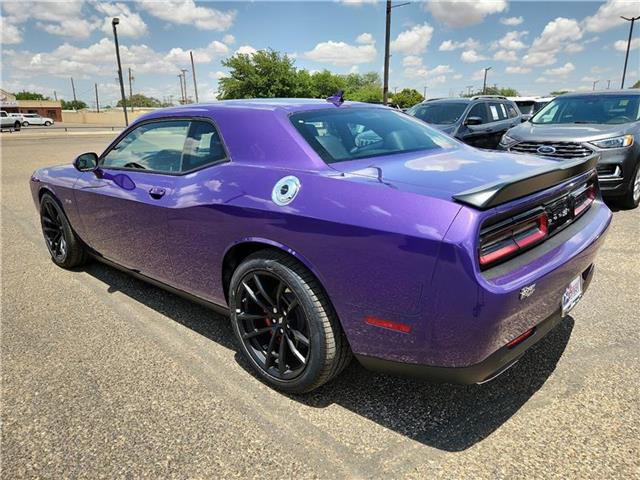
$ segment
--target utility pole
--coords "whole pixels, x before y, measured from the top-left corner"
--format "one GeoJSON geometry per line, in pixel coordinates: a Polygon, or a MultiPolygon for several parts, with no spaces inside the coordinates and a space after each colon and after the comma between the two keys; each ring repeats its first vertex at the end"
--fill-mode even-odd
{"type": "Polygon", "coordinates": [[[471,90],[473,87],[473,85],[468,85],[470,86],[466,86],[467,90],[467,95],[470,96],[471,96],[471,90]]]}
{"type": "Polygon", "coordinates": [[[181,97],[180,103],[183,104],[185,103],[185,97],[183,83],[183,78],[181,73],[177,75],[179,79],[180,83],[180,93],[181,97]]]}
{"type": "Polygon", "coordinates": [[[94,85],[95,86],[95,90],[96,106],[97,113],[100,113],[99,101],[98,92],[98,86],[96,82],[94,85]]]}
{"type": "Polygon", "coordinates": [[[195,103],[199,103],[198,93],[197,86],[196,75],[194,63],[193,55],[192,51],[190,51],[190,55],[192,71],[192,75],[193,79],[195,96],[195,103]]]}
{"type": "Polygon", "coordinates": [[[54,90],[53,92],[54,96],[54,100],[56,101],[58,100],[57,96],[57,92],[54,90]]]}
{"type": "Polygon", "coordinates": [[[73,95],[74,103],[77,101],[75,87],[74,82],[72,76],[71,79],[71,83],[73,95]]]}
{"type": "Polygon", "coordinates": [[[640,18],[640,16],[629,18],[622,16],[620,17],[627,21],[631,22],[626,52],[624,65],[622,78],[621,85],[621,89],[623,89],[625,80],[628,60],[632,37],[634,22],[640,18]]]}
{"type": "Polygon", "coordinates": [[[423,88],[423,98],[426,100],[427,87],[426,84],[423,88]]]}
{"type": "Polygon", "coordinates": [[[132,77],[132,72],[130,66],[128,69],[129,94],[129,102],[131,110],[132,111],[133,111],[132,92],[132,82],[134,79],[133,75],[132,77]]]}
{"type": "Polygon", "coordinates": [[[609,80],[611,79],[607,80],[607,90],[611,89],[610,88],[611,80],[609,80]]]}
{"type": "Polygon", "coordinates": [[[118,77],[120,85],[122,105],[124,114],[125,121],[125,125],[128,126],[128,118],[126,104],[126,100],[123,79],[119,48],[116,26],[119,24],[119,18],[115,17],[112,20],[112,24],[115,43],[118,71],[118,77]]]}
{"type": "Polygon", "coordinates": [[[593,86],[592,90],[595,91],[596,85],[598,82],[599,84],[599,80],[595,80],[594,82],[593,80],[593,86]]]}
{"type": "Polygon", "coordinates": [[[491,67],[486,67],[488,68],[484,68],[484,72],[483,91],[483,95],[486,95],[486,86],[487,76],[487,72],[493,68],[491,67]]]}
{"type": "Polygon", "coordinates": [[[387,105],[388,101],[389,79],[390,40],[391,12],[392,8],[395,8],[407,5],[411,2],[409,2],[393,5],[392,4],[391,0],[387,0],[386,5],[386,18],[385,41],[384,75],[383,92],[383,104],[387,105]]]}
{"type": "Polygon", "coordinates": [[[187,69],[181,69],[183,81],[184,83],[184,99],[185,99],[184,103],[186,104],[188,101],[187,85],[186,76],[187,69]]]}

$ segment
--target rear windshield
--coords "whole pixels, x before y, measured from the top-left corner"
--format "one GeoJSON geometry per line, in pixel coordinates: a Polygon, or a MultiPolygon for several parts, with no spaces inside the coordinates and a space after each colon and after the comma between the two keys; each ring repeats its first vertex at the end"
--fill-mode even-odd
{"type": "Polygon", "coordinates": [[[454,124],[464,112],[468,104],[466,103],[455,103],[441,103],[423,104],[413,107],[408,113],[428,123],[444,125],[454,124]]]}
{"type": "Polygon", "coordinates": [[[294,126],[326,163],[331,163],[414,151],[452,148],[456,145],[455,141],[401,112],[383,108],[347,108],[309,111],[293,114],[290,118],[294,126]]]}
{"type": "Polygon", "coordinates": [[[530,120],[535,124],[619,124],[638,121],[640,117],[640,95],[610,95],[557,98],[550,102],[530,120]]]}
{"type": "Polygon", "coordinates": [[[514,103],[516,103],[518,107],[522,114],[529,114],[533,113],[534,107],[534,102],[532,101],[517,101],[514,103]]]}

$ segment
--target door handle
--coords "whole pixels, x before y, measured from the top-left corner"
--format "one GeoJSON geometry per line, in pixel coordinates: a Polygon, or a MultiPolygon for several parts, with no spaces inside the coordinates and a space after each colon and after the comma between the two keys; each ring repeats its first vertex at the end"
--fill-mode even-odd
{"type": "Polygon", "coordinates": [[[149,191],[149,195],[154,199],[158,200],[162,198],[165,195],[166,191],[164,188],[158,187],[152,187],[149,191]]]}

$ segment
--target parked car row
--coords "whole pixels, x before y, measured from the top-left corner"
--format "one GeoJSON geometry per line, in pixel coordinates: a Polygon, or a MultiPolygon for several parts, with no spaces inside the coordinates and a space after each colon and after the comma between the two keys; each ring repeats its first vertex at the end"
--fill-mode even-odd
{"type": "Polygon", "coordinates": [[[552,99],[544,98],[526,99],[522,101],[528,114],[523,114],[515,102],[504,97],[474,97],[469,99],[455,98],[429,100],[410,108],[407,112],[466,143],[478,147],[568,160],[593,157],[598,158],[597,171],[601,189],[604,196],[618,201],[626,208],[636,208],[640,202],[640,92],[636,90],[624,90],[566,94],[552,99]]]}
{"type": "Polygon", "coordinates": [[[11,118],[20,123],[21,127],[26,127],[31,125],[35,125],[50,126],[54,124],[54,119],[47,117],[43,117],[38,114],[34,113],[8,113],[4,112],[7,116],[11,118]]]}

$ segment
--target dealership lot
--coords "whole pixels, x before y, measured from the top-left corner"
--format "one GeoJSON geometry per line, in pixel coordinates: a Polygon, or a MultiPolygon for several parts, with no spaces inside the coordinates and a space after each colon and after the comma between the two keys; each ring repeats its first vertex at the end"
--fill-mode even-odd
{"type": "Polygon", "coordinates": [[[114,134],[50,134],[45,138],[2,133],[2,477],[183,477],[416,478],[505,478],[514,476],[620,478],[640,476],[640,398],[638,392],[640,337],[638,306],[640,292],[640,211],[616,211],[606,244],[601,251],[591,289],[573,312],[551,335],[531,350],[515,367],[491,383],[475,386],[437,385],[369,373],[354,362],[340,378],[307,396],[285,396],[266,387],[251,375],[234,347],[231,329],[223,317],[98,263],[73,272],[59,269],[49,260],[28,188],[29,173],[42,166],[70,161],[79,153],[102,150],[114,134]]]}

